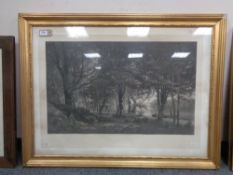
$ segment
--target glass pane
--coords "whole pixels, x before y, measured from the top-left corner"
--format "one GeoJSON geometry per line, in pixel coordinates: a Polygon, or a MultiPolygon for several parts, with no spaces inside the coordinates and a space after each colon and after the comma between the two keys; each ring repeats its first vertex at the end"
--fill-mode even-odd
{"type": "Polygon", "coordinates": [[[138,156],[171,157],[207,157],[208,140],[209,94],[212,28],[169,28],[147,27],[37,27],[33,28],[33,57],[35,132],[35,153],[39,155],[53,155],[100,156],[138,156]]]}

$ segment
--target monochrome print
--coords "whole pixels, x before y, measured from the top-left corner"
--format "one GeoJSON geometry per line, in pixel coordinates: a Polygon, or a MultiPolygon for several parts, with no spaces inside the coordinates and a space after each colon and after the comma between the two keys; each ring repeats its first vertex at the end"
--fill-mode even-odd
{"type": "Polygon", "coordinates": [[[46,65],[47,85],[48,133],[53,134],[77,133],[88,134],[169,134],[194,135],[196,65],[196,54],[197,50],[196,42],[109,42],[71,42],[49,41],[46,44],[46,65]]]}

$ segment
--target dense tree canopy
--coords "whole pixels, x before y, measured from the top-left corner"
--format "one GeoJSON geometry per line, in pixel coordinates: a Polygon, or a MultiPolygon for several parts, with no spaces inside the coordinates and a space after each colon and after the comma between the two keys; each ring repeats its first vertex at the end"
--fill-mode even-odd
{"type": "Polygon", "coordinates": [[[180,100],[185,100],[190,98],[194,98],[196,71],[196,42],[46,42],[46,49],[47,73],[47,86],[48,102],[69,118],[75,112],[80,117],[82,117],[81,113],[94,115],[100,117],[110,113],[115,117],[123,117],[127,115],[143,115],[143,110],[151,110],[151,116],[162,120],[165,107],[169,102],[170,117],[172,117],[174,124],[179,125],[180,100]],[[173,58],[171,57],[174,52],[191,52],[187,58],[173,58]],[[128,58],[128,53],[141,53],[144,55],[140,58],[128,58]],[[87,58],[84,53],[99,53],[101,57],[91,58],[87,58]]]}

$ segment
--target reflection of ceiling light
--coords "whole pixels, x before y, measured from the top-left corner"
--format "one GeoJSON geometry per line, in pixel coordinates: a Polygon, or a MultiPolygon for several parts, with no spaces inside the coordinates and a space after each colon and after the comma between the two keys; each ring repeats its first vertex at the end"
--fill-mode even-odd
{"type": "Polygon", "coordinates": [[[86,31],[85,27],[65,27],[65,28],[67,32],[69,37],[87,37],[88,35],[87,31],[86,31]]]}
{"type": "Polygon", "coordinates": [[[212,28],[210,27],[200,27],[196,29],[193,33],[193,35],[211,35],[212,33],[212,28]]]}
{"type": "Polygon", "coordinates": [[[129,53],[128,56],[128,58],[142,58],[143,57],[143,53],[129,53]]]}
{"type": "Polygon", "coordinates": [[[174,54],[170,57],[175,58],[187,58],[190,54],[190,52],[177,52],[173,53],[174,54]]]}
{"type": "Polygon", "coordinates": [[[100,58],[102,56],[98,53],[86,53],[83,55],[87,58],[100,58]]]}
{"type": "Polygon", "coordinates": [[[103,68],[100,66],[96,66],[95,69],[97,70],[101,70],[103,68]]]}
{"type": "Polygon", "coordinates": [[[150,29],[150,27],[128,27],[127,30],[127,35],[130,37],[144,37],[148,36],[150,29]]]}

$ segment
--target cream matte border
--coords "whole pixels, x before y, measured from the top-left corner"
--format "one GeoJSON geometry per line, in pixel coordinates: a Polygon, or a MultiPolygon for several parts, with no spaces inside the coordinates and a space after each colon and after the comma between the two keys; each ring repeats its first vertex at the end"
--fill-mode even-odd
{"type": "Polygon", "coordinates": [[[72,38],[68,37],[66,31],[62,28],[55,27],[45,28],[35,27],[33,30],[33,66],[34,84],[35,90],[33,95],[35,107],[34,109],[35,119],[34,123],[35,129],[35,154],[39,156],[41,155],[88,156],[127,156],[182,157],[194,157],[207,158],[208,150],[208,113],[209,85],[210,79],[209,75],[211,46],[211,36],[207,35],[192,35],[197,28],[184,28],[180,29],[174,28],[165,29],[161,28],[150,28],[150,37],[144,38],[126,37],[127,28],[121,27],[116,29],[112,28],[90,27],[86,28],[90,36],[86,38],[72,38]],[[46,72],[45,67],[46,63],[45,50],[45,41],[76,41],[80,42],[85,41],[132,41],[183,42],[197,42],[197,73],[196,80],[195,129],[195,135],[162,135],[156,134],[152,135],[126,134],[47,134],[47,117],[46,72]],[[47,30],[52,31],[52,37],[39,37],[39,30],[47,30]]]}

